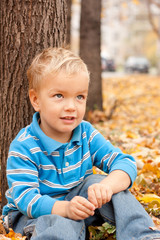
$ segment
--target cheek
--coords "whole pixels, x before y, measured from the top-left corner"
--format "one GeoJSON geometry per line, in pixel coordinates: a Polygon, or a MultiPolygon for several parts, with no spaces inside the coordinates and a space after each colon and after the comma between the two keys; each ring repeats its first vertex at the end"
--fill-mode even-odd
{"type": "Polygon", "coordinates": [[[52,101],[44,101],[46,102],[42,102],[41,105],[44,110],[54,112],[52,111],[57,111],[59,108],[60,107],[59,104],[55,103],[52,101]]]}
{"type": "Polygon", "coordinates": [[[80,114],[83,115],[85,114],[86,109],[86,105],[82,105],[84,106],[80,106],[79,111],[80,114]]]}

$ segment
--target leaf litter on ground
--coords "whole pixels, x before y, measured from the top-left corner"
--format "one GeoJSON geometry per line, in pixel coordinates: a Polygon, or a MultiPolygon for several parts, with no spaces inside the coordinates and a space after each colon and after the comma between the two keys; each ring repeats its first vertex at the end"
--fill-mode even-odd
{"type": "MultiPolygon", "coordinates": [[[[160,77],[145,75],[133,75],[120,78],[107,78],[103,79],[103,105],[104,111],[102,112],[98,110],[90,111],[87,116],[89,121],[103,134],[105,138],[110,140],[114,146],[119,147],[124,153],[131,154],[136,159],[138,171],[137,177],[130,191],[133,194],[146,210],[153,220],[155,224],[156,228],[160,229],[160,107],[160,77]]],[[[103,174],[103,172],[96,168],[94,168],[94,173],[98,173],[103,174]]]]}

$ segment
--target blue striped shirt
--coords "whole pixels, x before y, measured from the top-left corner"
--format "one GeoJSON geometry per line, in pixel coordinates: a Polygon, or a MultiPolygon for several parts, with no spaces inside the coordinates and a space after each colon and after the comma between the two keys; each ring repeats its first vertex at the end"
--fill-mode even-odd
{"type": "Polygon", "coordinates": [[[87,121],[82,121],[80,125],[75,128],[72,138],[69,143],[61,143],[54,140],[45,135],[38,124],[39,118],[39,113],[35,113],[31,124],[21,130],[11,144],[7,161],[7,177],[9,188],[6,193],[6,196],[8,203],[3,209],[3,215],[7,215],[9,211],[18,209],[20,211],[24,214],[32,218],[36,218],[42,215],[50,214],[55,201],[64,199],[67,193],[82,182],[85,178],[93,173],[92,169],[93,165],[98,167],[107,173],[117,169],[125,171],[130,176],[132,184],[135,179],[137,173],[135,160],[132,156],[122,153],[120,149],[115,147],[108,141],[87,121]]]}

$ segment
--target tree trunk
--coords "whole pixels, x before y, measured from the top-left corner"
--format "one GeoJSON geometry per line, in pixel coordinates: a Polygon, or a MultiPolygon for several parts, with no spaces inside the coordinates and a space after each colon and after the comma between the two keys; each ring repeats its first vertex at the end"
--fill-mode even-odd
{"type": "Polygon", "coordinates": [[[154,2],[151,0],[147,0],[147,1],[148,15],[149,21],[151,25],[153,30],[157,36],[157,72],[159,76],[160,74],[160,16],[158,15],[157,14],[157,18],[155,21],[155,17],[152,12],[151,9],[154,5],[160,10],[160,3],[156,2],[154,2]]]}
{"type": "Polygon", "coordinates": [[[71,12],[72,0],[67,0],[67,37],[66,42],[69,47],[70,47],[71,37],[71,12]]]}
{"type": "Polygon", "coordinates": [[[100,48],[100,26],[101,4],[101,0],[81,0],[81,10],[80,31],[80,55],[87,65],[91,74],[91,80],[90,84],[89,95],[87,105],[88,110],[97,108],[101,110],[102,110],[102,90],[101,69],[100,48]]]}
{"type": "Polygon", "coordinates": [[[50,46],[60,46],[65,44],[66,36],[67,10],[66,0],[41,0],[34,1],[30,0],[20,0],[22,1],[9,0],[11,1],[1,0],[0,4],[1,36],[1,48],[0,50],[1,54],[0,63],[1,65],[0,80],[2,92],[1,97],[1,150],[1,179],[2,207],[5,203],[5,192],[7,187],[7,183],[5,174],[6,166],[6,161],[8,153],[9,145],[20,129],[30,123],[32,118],[33,110],[29,101],[28,94],[28,84],[26,76],[26,71],[34,56],[41,51],[41,50],[50,46]]]}

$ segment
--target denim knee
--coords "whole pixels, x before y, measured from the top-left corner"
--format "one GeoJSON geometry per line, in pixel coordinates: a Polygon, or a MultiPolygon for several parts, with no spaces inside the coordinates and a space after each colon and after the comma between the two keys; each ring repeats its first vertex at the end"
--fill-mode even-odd
{"type": "Polygon", "coordinates": [[[106,175],[95,174],[91,174],[93,175],[90,175],[86,178],[85,178],[83,183],[88,185],[88,187],[93,184],[95,183],[99,183],[101,181],[105,178],[106,178],[106,175]]]}
{"type": "Polygon", "coordinates": [[[39,217],[36,223],[35,229],[34,231],[31,239],[34,240],[41,240],[45,239],[50,240],[62,240],[66,239],[75,240],[84,240],[85,238],[85,234],[86,230],[84,221],[76,221],[66,218],[62,217],[58,215],[46,215],[39,217]]]}

